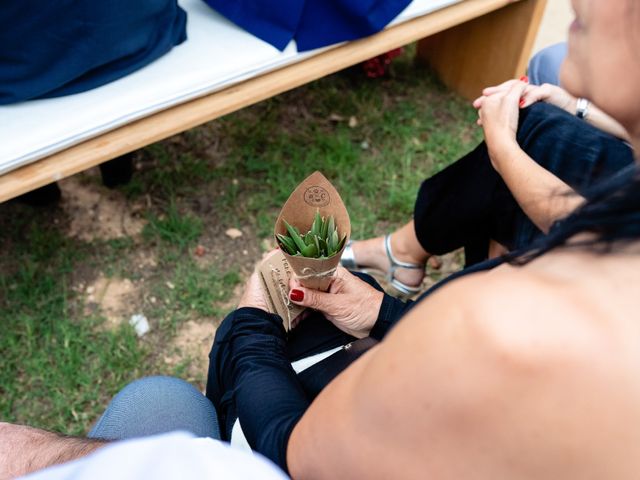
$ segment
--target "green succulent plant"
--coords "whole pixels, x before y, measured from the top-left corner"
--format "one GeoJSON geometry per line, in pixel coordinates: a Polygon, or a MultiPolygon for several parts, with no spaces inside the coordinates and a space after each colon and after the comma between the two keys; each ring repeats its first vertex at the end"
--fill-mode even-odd
{"type": "Polygon", "coordinates": [[[320,216],[319,211],[316,211],[311,228],[306,234],[301,234],[297,228],[291,225],[285,220],[284,224],[287,231],[287,235],[277,234],[278,241],[282,249],[290,255],[311,258],[318,258],[322,259],[331,257],[341,250],[346,240],[346,234],[340,239],[333,215],[326,218],[320,216]]]}

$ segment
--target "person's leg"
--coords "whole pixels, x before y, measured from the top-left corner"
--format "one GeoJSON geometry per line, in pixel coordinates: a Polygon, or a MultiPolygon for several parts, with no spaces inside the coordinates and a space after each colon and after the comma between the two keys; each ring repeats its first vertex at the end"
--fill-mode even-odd
{"type": "MultiPolygon", "coordinates": [[[[529,244],[541,233],[524,214],[500,177],[491,165],[486,146],[483,142],[476,149],[434,176],[424,181],[418,195],[414,212],[414,223],[408,223],[392,234],[394,253],[400,260],[409,261],[428,257],[428,253],[439,255],[464,247],[468,266],[486,259],[491,239],[511,249],[521,248],[529,244]],[[401,245],[414,245],[412,254],[400,254],[401,245]]],[[[524,151],[542,166],[579,191],[619,170],[633,161],[633,152],[626,144],[559,109],[540,102],[523,111],[518,132],[518,141],[524,151]]],[[[383,249],[383,236],[373,239],[353,243],[354,255],[358,265],[386,270],[389,264],[383,249]]],[[[416,272],[399,270],[397,279],[407,278],[400,276],[416,272]]]]}
{"type": "MultiPolygon", "coordinates": [[[[470,250],[470,246],[481,245],[474,258],[467,258],[468,266],[486,258],[490,240],[495,240],[510,250],[523,248],[531,244],[541,233],[522,211],[504,182],[493,168],[484,142],[473,152],[423,183],[416,202],[415,215],[416,235],[424,249],[434,254],[441,254],[463,247],[470,250]]],[[[538,103],[522,111],[517,137],[520,147],[535,161],[579,192],[622,169],[634,161],[633,151],[625,143],[603,132],[560,109],[544,103],[538,103]]]]}
{"type": "Polygon", "coordinates": [[[132,152],[103,163],[99,165],[103,184],[109,188],[113,188],[119,185],[125,185],[131,180],[133,173],[133,152],[132,152]]]}
{"type": "MultiPolygon", "coordinates": [[[[400,261],[413,264],[424,265],[431,254],[423,249],[415,234],[414,220],[411,220],[390,235],[390,246],[395,258],[400,261]]],[[[359,265],[366,266],[386,272],[390,269],[391,265],[385,248],[384,237],[377,237],[370,239],[354,242],[351,245],[354,257],[359,265]]],[[[394,278],[410,287],[419,286],[424,276],[424,270],[399,268],[394,273],[394,278]]]]}
{"type": "Polygon", "coordinates": [[[61,191],[58,185],[54,182],[26,193],[16,198],[14,201],[35,207],[43,207],[52,205],[59,201],[61,197],[61,191]]]}
{"type": "Polygon", "coordinates": [[[531,58],[528,67],[528,72],[529,82],[534,85],[541,85],[545,83],[556,85],[560,85],[559,76],[560,67],[567,54],[567,42],[562,42],[543,49],[531,58]]]}
{"type": "Polygon", "coordinates": [[[210,401],[192,385],[177,378],[162,376],[141,378],[129,384],[115,396],[104,413],[89,433],[88,438],[112,440],[120,440],[146,436],[178,430],[185,430],[199,437],[220,438],[217,416],[215,409],[210,401]]]}

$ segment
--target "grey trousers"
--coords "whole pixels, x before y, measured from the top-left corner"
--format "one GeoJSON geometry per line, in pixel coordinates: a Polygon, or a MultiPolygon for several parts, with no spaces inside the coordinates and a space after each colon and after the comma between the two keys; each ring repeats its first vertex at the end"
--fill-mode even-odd
{"type": "Polygon", "coordinates": [[[141,378],[129,384],[115,396],[103,414],[89,433],[88,438],[111,440],[121,440],[158,434],[178,430],[188,431],[198,437],[220,438],[217,416],[214,406],[203,394],[190,384],[177,378],[162,376],[141,378]]]}

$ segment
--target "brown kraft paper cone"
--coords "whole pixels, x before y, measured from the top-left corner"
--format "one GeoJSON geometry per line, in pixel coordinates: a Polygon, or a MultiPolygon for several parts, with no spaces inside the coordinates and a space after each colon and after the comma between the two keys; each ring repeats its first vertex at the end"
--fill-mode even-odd
{"type": "Polygon", "coordinates": [[[335,188],[322,173],[316,171],[299,184],[284,205],[276,221],[274,233],[274,237],[278,234],[286,235],[285,219],[290,225],[297,227],[301,232],[307,232],[311,227],[317,210],[322,217],[334,216],[340,238],[346,235],[346,240],[341,250],[331,257],[326,259],[320,259],[292,256],[286,252],[282,252],[301,284],[307,288],[327,291],[339,262],[346,244],[349,240],[351,232],[351,225],[347,210],[340,196],[335,188]]]}

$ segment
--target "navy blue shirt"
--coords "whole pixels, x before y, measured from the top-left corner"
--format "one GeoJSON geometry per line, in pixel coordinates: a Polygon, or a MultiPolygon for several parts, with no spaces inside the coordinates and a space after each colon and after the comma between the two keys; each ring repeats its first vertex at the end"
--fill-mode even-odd
{"type": "Polygon", "coordinates": [[[5,0],[0,8],[0,105],[13,103],[36,98],[60,96],[89,90],[122,77],[150,63],[186,39],[186,14],[177,4],[176,0],[5,0]]]}
{"type": "Polygon", "coordinates": [[[412,2],[409,0],[232,0],[203,0],[221,14],[249,32],[279,49],[283,50],[291,40],[295,39],[299,51],[305,51],[371,35],[381,30],[412,2]]]}

